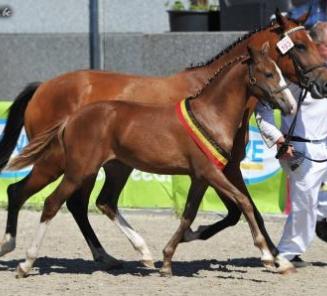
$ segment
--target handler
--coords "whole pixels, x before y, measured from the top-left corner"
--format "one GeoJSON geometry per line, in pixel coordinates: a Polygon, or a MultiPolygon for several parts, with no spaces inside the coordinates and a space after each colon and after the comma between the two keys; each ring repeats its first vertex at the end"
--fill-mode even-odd
{"type": "MultiPolygon", "coordinates": [[[[318,163],[307,160],[295,153],[295,151],[300,152],[313,159],[327,159],[327,99],[313,99],[309,91],[298,113],[295,128],[291,138],[290,146],[280,159],[280,163],[289,179],[289,188],[291,204],[291,211],[287,218],[281,239],[278,246],[281,255],[292,261],[295,267],[305,267],[312,264],[302,260],[300,255],[304,253],[313,239],[315,231],[320,238],[327,242],[327,202],[326,195],[320,195],[325,198],[319,198],[319,191],[322,183],[327,180],[327,162],[318,163]]],[[[272,109],[261,104],[257,104],[256,117],[259,128],[268,147],[272,147],[276,143],[278,148],[285,142],[285,137],[293,120],[294,115],[288,116],[282,116],[282,123],[280,131],[275,124],[272,109]]],[[[310,35],[316,43],[322,56],[327,60],[327,22],[318,22],[310,31],[310,35]]],[[[295,98],[299,98],[299,94],[301,90],[297,85],[291,84],[290,88],[295,98]]]]}

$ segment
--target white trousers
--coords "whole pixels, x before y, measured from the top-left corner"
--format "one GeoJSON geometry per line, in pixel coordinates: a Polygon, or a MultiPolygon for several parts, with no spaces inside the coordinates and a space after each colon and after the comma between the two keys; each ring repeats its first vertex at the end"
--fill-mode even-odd
{"type": "MultiPolygon", "coordinates": [[[[279,243],[278,248],[281,254],[288,259],[292,259],[296,255],[303,254],[314,238],[316,221],[327,217],[327,194],[323,193],[319,195],[321,184],[327,181],[327,162],[319,163],[313,162],[305,159],[299,167],[292,171],[291,168],[292,160],[280,160],[281,164],[289,178],[289,184],[291,207],[291,211],[286,221],[281,239],[279,243]]],[[[327,158],[327,142],[317,143],[312,143],[292,142],[295,149],[314,159],[323,159],[327,158]]]]}

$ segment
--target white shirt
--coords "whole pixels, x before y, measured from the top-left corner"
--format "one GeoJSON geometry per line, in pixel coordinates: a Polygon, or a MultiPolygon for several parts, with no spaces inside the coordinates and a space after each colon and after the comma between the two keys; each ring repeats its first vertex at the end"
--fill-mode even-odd
{"type": "MultiPolygon", "coordinates": [[[[327,139],[327,99],[313,99],[310,92],[308,92],[304,100],[298,113],[295,128],[293,134],[295,136],[310,140],[318,140],[327,139]]],[[[272,109],[258,102],[255,112],[256,114],[256,120],[262,136],[268,147],[272,147],[282,135],[286,135],[295,115],[282,116],[280,131],[277,127],[275,123],[272,109]]],[[[301,90],[296,84],[291,83],[289,88],[294,96],[297,101],[301,90]]]]}

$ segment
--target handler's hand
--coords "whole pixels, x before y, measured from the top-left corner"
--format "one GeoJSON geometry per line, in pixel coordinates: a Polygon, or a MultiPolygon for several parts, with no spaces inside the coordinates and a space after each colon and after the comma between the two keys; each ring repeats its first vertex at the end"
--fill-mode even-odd
{"type": "MultiPolygon", "coordinates": [[[[280,159],[289,159],[294,157],[294,149],[292,145],[289,145],[286,151],[283,155],[281,155],[280,159]]],[[[281,137],[276,141],[277,149],[278,149],[285,143],[285,139],[283,135],[282,137],[281,137]]]]}

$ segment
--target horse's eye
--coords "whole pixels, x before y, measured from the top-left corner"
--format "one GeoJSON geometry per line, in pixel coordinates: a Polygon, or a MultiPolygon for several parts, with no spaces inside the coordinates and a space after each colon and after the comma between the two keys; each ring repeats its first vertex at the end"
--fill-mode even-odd
{"type": "Polygon", "coordinates": [[[307,49],[306,45],[305,45],[301,43],[295,43],[295,45],[294,45],[297,50],[301,51],[305,51],[307,49]]]}
{"type": "Polygon", "coordinates": [[[273,73],[269,72],[267,72],[264,74],[266,78],[273,78],[273,73]]]}

